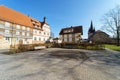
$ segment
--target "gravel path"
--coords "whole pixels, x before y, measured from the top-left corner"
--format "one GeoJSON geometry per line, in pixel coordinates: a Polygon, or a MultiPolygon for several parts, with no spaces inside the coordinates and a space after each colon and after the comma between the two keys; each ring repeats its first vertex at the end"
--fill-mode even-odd
{"type": "Polygon", "coordinates": [[[52,49],[48,49],[35,51],[26,52],[17,54],[9,55],[0,54],[0,80],[120,80],[120,55],[119,51],[118,53],[106,50],[102,51],[91,51],[87,50],[69,49],[51,48],[52,49]]]}

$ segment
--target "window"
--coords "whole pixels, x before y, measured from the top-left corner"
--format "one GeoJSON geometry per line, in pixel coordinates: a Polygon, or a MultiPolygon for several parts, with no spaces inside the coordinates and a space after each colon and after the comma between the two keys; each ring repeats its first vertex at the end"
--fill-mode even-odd
{"type": "Polygon", "coordinates": [[[19,29],[20,29],[20,25],[16,25],[16,28],[19,29]]]}
{"type": "Polygon", "coordinates": [[[37,39],[35,36],[34,38],[35,42],[37,39]]]}
{"type": "Polygon", "coordinates": [[[8,27],[10,27],[10,23],[9,22],[5,22],[5,26],[8,27]]]}
{"type": "Polygon", "coordinates": [[[34,34],[38,33],[37,32],[37,30],[34,30],[34,34]]]}
{"type": "Polygon", "coordinates": [[[39,36],[39,41],[41,41],[41,38],[39,36]]]}
{"type": "Polygon", "coordinates": [[[44,40],[45,42],[45,37],[44,40]]]}
{"type": "Polygon", "coordinates": [[[30,28],[28,26],[27,31],[30,31],[30,28]]]}
{"type": "Polygon", "coordinates": [[[27,32],[27,36],[30,36],[29,32],[28,34],[27,32]]]}
{"type": "Polygon", "coordinates": [[[20,35],[20,31],[19,33],[17,30],[16,35],[20,35]]]}
{"type": "Polygon", "coordinates": [[[11,32],[9,30],[5,30],[5,34],[9,34],[11,32]]]}
{"type": "Polygon", "coordinates": [[[44,31],[44,36],[46,34],[44,31]]]}
{"type": "Polygon", "coordinates": [[[9,37],[5,37],[5,40],[9,41],[11,39],[9,37]]]}
{"type": "Polygon", "coordinates": [[[72,42],[72,38],[69,38],[69,42],[72,42]]]}
{"type": "Polygon", "coordinates": [[[23,25],[22,30],[25,30],[26,27],[24,26],[23,25]]]}
{"type": "Polygon", "coordinates": [[[0,24],[3,25],[4,25],[4,21],[0,21],[0,24]]]}
{"type": "Polygon", "coordinates": [[[67,38],[64,38],[64,42],[67,42],[67,38]]]}
{"type": "Polygon", "coordinates": [[[22,32],[23,37],[25,34],[25,32],[22,32]]]}
{"type": "Polygon", "coordinates": [[[72,38],[72,34],[69,34],[69,38],[72,38]]]}
{"type": "Polygon", "coordinates": [[[39,34],[41,34],[41,31],[39,31],[39,34]]]}
{"type": "Polygon", "coordinates": [[[68,37],[66,36],[68,35],[64,35],[64,38],[68,37]]]}

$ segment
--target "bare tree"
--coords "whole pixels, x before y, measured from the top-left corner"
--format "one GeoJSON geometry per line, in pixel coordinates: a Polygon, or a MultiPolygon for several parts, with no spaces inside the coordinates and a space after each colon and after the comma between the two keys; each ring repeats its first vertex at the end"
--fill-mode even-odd
{"type": "Polygon", "coordinates": [[[113,34],[117,39],[117,44],[119,47],[120,43],[120,5],[116,6],[115,8],[111,10],[106,14],[104,16],[103,20],[104,24],[104,28],[109,32],[113,34]]]}

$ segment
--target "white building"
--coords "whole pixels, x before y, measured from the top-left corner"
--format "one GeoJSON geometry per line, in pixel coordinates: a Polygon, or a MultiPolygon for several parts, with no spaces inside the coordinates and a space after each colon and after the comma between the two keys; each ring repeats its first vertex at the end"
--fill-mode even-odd
{"type": "Polygon", "coordinates": [[[16,11],[11,9],[4,6],[0,6],[0,36],[1,46],[0,48],[4,46],[6,46],[7,49],[8,47],[8,46],[12,45],[16,45],[21,43],[24,44],[40,44],[38,43],[42,44],[45,43],[50,36],[50,27],[48,23],[47,24],[46,19],[44,16],[44,20],[45,21],[41,22],[28,16],[16,11]]]}

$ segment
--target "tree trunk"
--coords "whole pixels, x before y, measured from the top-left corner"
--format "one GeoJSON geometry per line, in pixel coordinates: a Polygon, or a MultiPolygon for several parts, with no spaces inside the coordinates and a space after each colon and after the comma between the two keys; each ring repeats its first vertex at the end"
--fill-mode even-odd
{"type": "Polygon", "coordinates": [[[117,46],[120,46],[120,42],[119,31],[119,27],[117,27],[117,46]]]}

